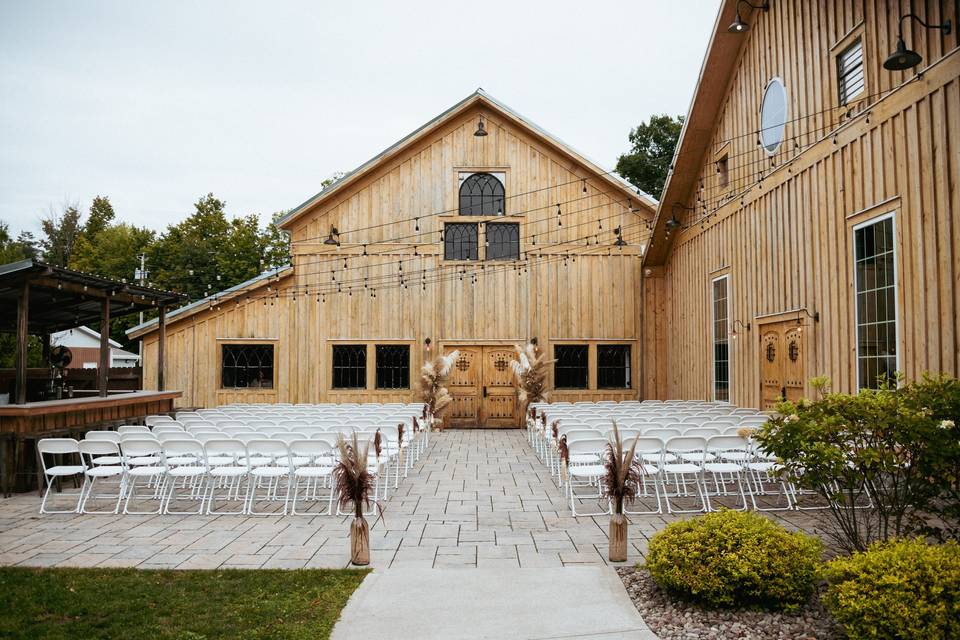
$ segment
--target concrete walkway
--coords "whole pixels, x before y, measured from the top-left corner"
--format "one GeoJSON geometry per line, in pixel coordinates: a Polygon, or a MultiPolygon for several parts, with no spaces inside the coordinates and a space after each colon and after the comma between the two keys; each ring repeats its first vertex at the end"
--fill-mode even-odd
{"type": "Polygon", "coordinates": [[[383,569],[370,574],[351,598],[333,632],[332,640],[465,639],[605,639],[656,640],[656,636],[646,625],[627,595],[614,568],[601,566],[530,569],[383,569]]]}

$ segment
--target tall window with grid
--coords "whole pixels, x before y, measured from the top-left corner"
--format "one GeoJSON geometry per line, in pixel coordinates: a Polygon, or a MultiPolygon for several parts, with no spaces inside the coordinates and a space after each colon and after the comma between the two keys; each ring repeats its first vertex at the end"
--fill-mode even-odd
{"type": "Polygon", "coordinates": [[[729,276],[723,276],[712,281],[713,319],[713,389],[714,401],[730,401],[730,395],[729,311],[728,283],[729,276]]]}
{"type": "Polygon", "coordinates": [[[376,345],[375,349],[376,363],[376,389],[405,389],[410,387],[410,345],[398,345],[376,345]]]}
{"type": "Polygon", "coordinates": [[[337,389],[361,389],[366,388],[366,345],[360,344],[350,344],[348,345],[333,345],[332,350],[332,388],[337,389]]]}
{"type": "Polygon", "coordinates": [[[597,345],[597,386],[601,389],[617,389],[630,388],[632,384],[631,375],[631,350],[630,345],[601,345],[597,345]]]}
{"type": "Polygon", "coordinates": [[[588,345],[554,345],[554,357],[556,361],[554,365],[554,386],[558,389],[586,389],[588,385],[588,345]]]}
{"type": "Polygon", "coordinates": [[[894,379],[897,368],[897,346],[898,332],[896,306],[896,256],[894,219],[892,215],[854,227],[854,259],[856,294],[857,362],[859,388],[876,388],[883,381],[894,379]]]}
{"type": "Polygon", "coordinates": [[[478,225],[474,223],[447,223],[444,227],[444,260],[478,260],[478,225]]]}

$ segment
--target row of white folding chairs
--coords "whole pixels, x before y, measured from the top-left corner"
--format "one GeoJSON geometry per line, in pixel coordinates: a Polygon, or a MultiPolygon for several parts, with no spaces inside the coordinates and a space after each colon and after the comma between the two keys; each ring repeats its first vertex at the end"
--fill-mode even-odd
{"type": "MultiPolygon", "coordinates": [[[[735,497],[740,502],[731,506],[740,510],[784,510],[794,508],[790,484],[774,475],[778,464],[758,449],[752,441],[735,435],[714,435],[710,436],[678,436],[666,439],[651,437],[628,438],[623,445],[627,448],[635,443],[635,458],[640,477],[638,484],[638,499],[655,501],[655,508],[638,511],[626,511],[635,514],[661,514],[665,503],[667,513],[688,513],[713,511],[716,498],[735,497]],[[777,495],[782,502],[771,507],[763,507],[757,503],[757,496],[777,495]],[[676,508],[675,503],[681,499],[691,499],[698,503],[692,508],[676,508]]],[[[612,512],[609,500],[605,510],[592,514],[577,513],[577,504],[584,499],[596,499],[603,503],[601,482],[606,472],[602,463],[608,440],[604,438],[575,440],[568,444],[569,459],[566,488],[573,515],[602,515],[612,512]],[[577,493],[587,487],[589,494],[577,493]]]]}
{"type": "Polygon", "coordinates": [[[134,426],[125,426],[118,428],[117,432],[106,431],[88,433],[87,437],[91,437],[111,439],[129,437],[153,437],[161,441],[192,438],[203,440],[214,438],[231,437],[243,440],[262,438],[289,441],[302,438],[324,440],[334,445],[341,436],[348,440],[353,433],[367,433],[374,434],[380,430],[382,443],[403,451],[403,455],[395,462],[394,474],[398,483],[401,473],[404,478],[408,477],[410,470],[426,449],[425,440],[405,431],[402,437],[397,426],[393,424],[377,425],[371,424],[359,425],[341,426],[335,429],[329,429],[313,427],[268,427],[256,428],[242,427],[215,429],[193,428],[185,429],[179,426],[165,425],[156,425],[151,431],[148,427],[134,426]]]}
{"type": "MultiPolygon", "coordinates": [[[[618,429],[622,442],[628,442],[635,438],[655,438],[664,442],[672,438],[680,436],[695,436],[708,437],[724,435],[738,436],[741,427],[732,426],[722,427],[699,427],[691,426],[684,429],[670,428],[641,430],[628,428],[618,429]]],[[[579,440],[594,440],[603,439],[612,442],[615,436],[612,428],[604,430],[579,426],[557,432],[560,437],[568,447],[573,442],[579,440]]],[[[546,461],[553,475],[560,480],[562,476],[559,452],[555,452],[547,457],[546,461]]],[[[559,450],[559,446],[554,447],[559,450]]]]}
{"type": "MultiPolygon", "coordinates": [[[[185,513],[242,513],[256,515],[255,503],[261,500],[279,501],[280,479],[287,480],[282,513],[297,513],[296,506],[302,486],[305,498],[316,500],[321,490],[326,489],[327,514],[331,514],[334,497],[331,475],[337,459],[337,451],[329,442],[301,438],[285,442],[274,439],[255,439],[245,442],[238,439],[224,438],[206,440],[180,439],[161,442],[151,438],[131,438],[118,443],[106,438],[89,438],[79,441],[67,438],[53,438],[39,440],[38,448],[47,485],[39,513],[118,513],[122,502],[124,513],[153,514],[184,514],[170,508],[170,503],[184,498],[176,493],[178,484],[187,491],[187,499],[197,502],[197,510],[185,513]],[[82,474],[85,479],[78,493],[67,495],[76,498],[76,504],[69,510],[49,510],[46,505],[56,480],[82,474]],[[130,501],[136,501],[137,481],[145,481],[149,496],[140,498],[154,501],[157,509],[145,512],[130,509],[130,501]],[[232,512],[216,511],[213,506],[219,488],[226,490],[222,498],[240,501],[244,482],[246,487],[239,510],[232,512]],[[45,454],[76,454],[79,464],[47,466],[45,454]],[[91,498],[109,498],[113,503],[112,510],[98,511],[87,508],[91,498]],[[96,494],[95,487],[113,481],[114,493],[96,494]],[[257,491],[265,483],[267,495],[257,498],[257,491]]],[[[368,471],[376,478],[374,502],[379,500],[381,478],[386,499],[389,473],[386,461],[370,452],[368,459],[368,471]]]]}

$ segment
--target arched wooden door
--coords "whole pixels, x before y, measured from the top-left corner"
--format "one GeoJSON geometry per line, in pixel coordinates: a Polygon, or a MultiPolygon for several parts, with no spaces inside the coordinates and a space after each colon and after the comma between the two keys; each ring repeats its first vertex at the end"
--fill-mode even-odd
{"type": "Polygon", "coordinates": [[[794,319],[780,322],[773,322],[761,325],[759,354],[760,360],[761,410],[774,410],[777,403],[783,399],[795,402],[804,396],[805,388],[805,329],[794,319]]]}
{"type": "Polygon", "coordinates": [[[474,346],[449,345],[446,350],[458,349],[459,355],[454,364],[448,387],[453,399],[453,408],[449,416],[449,426],[476,427],[518,427],[517,406],[517,395],[510,364],[515,355],[513,348],[504,346],[474,346]]]}

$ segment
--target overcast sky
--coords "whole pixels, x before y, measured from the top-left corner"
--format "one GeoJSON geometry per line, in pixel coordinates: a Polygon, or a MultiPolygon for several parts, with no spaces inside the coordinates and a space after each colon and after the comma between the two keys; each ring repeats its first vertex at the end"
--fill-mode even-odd
{"type": "Polygon", "coordinates": [[[15,232],[39,229],[39,216],[69,201],[86,209],[95,194],[108,195],[121,219],[159,229],[188,215],[198,197],[210,191],[227,202],[230,214],[270,213],[294,207],[320,189],[320,182],[337,171],[352,169],[480,87],[605,167],[612,168],[631,128],[655,113],[686,114],[719,0],[592,2],[385,2],[253,1],[193,2],[0,0],[0,217],[15,232]]]}

